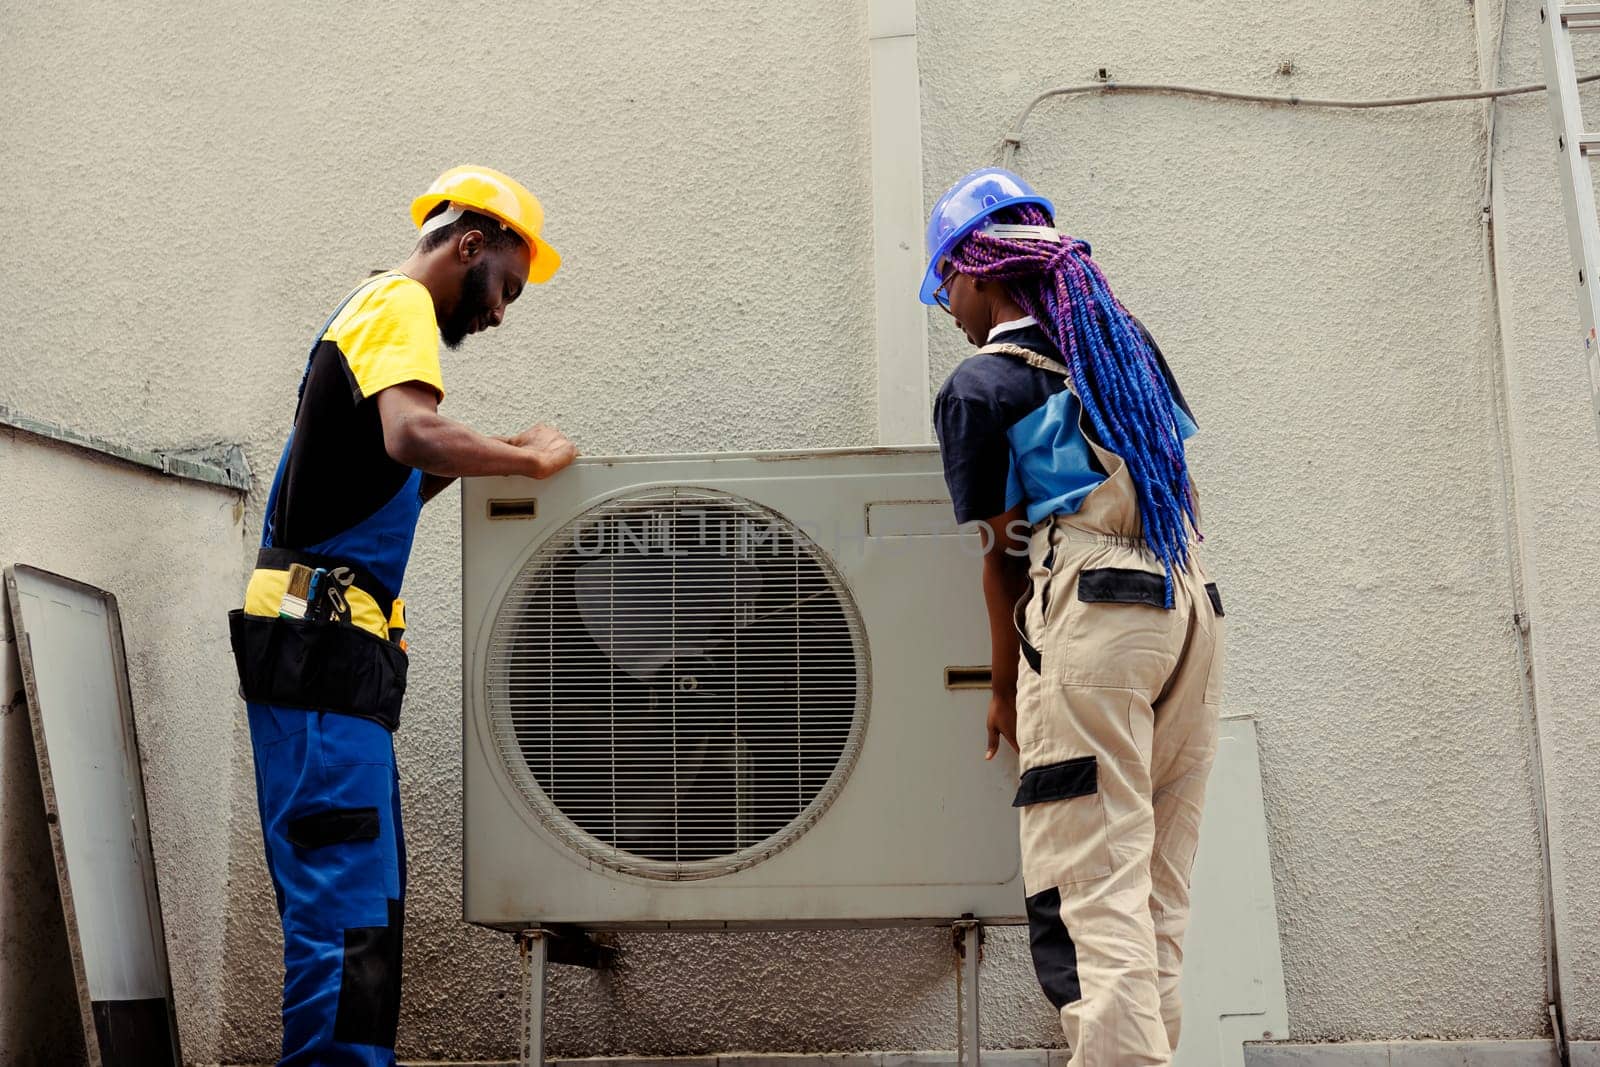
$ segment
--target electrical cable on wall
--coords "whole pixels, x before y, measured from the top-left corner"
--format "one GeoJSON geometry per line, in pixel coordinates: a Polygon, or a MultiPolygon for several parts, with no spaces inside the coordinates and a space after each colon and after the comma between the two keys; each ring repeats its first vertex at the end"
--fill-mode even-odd
{"type": "MultiPolygon", "coordinates": [[[[1022,131],[1033,110],[1041,103],[1054,97],[1093,94],[1154,94],[1192,96],[1214,99],[1325,109],[1361,110],[1424,105],[1438,103],[1499,98],[1545,91],[1547,86],[1541,83],[1457,93],[1434,94],[1362,100],[1251,93],[1169,83],[1122,83],[1106,81],[1048,89],[1037,95],[1022,109],[1002,144],[1001,165],[1010,168],[1022,142],[1022,131]]],[[[1578,78],[1579,84],[1600,81],[1600,73],[1578,78]]]]}

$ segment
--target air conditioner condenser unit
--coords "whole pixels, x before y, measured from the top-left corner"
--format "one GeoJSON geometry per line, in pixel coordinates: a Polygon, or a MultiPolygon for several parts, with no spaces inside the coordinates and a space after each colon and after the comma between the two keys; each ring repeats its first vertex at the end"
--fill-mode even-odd
{"type": "Polygon", "coordinates": [[[1013,813],[1015,759],[982,760],[989,641],[980,590],[978,534],[956,528],[934,449],[582,460],[551,482],[480,478],[464,485],[465,916],[470,921],[514,930],[545,922],[596,928],[836,925],[1020,919],[1023,898],[1013,813]]]}

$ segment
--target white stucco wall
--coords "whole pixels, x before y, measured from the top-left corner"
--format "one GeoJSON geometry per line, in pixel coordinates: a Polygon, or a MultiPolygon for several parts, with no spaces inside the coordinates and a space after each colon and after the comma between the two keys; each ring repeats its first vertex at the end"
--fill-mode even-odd
{"type": "MultiPolygon", "coordinates": [[[[1089,240],[1117,292],[1160,340],[1203,425],[1191,451],[1205,499],[1211,550],[1230,601],[1230,707],[1258,715],[1292,1030],[1299,1037],[1522,1035],[1541,1031],[1543,957],[1529,762],[1517,686],[1489,382],[1489,306],[1478,224],[1483,145],[1477,105],[1360,114],[1299,111],[1171,98],[1121,97],[1046,103],[1033,116],[1016,166],[1057,199],[1059,223],[1089,240]],[[1486,946],[1493,946],[1494,980],[1482,976],[1486,946]]],[[[1032,18],[964,22],[961,34],[937,30],[962,19],[956,3],[923,4],[929,197],[994,148],[1027,95],[1052,83],[1083,83],[1101,66],[1122,80],[1197,83],[1312,96],[1368,97],[1476,87],[1475,30],[1470,10],[1434,3],[1277,5],[1270,9],[1191,3],[1166,6],[1133,26],[1130,13],[1103,5],[1031,5],[1032,18]],[[994,91],[971,91],[976,71],[994,91]]],[[[948,369],[963,353],[955,331],[935,328],[935,364],[948,369]]]]}
{"type": "MultiPolygon", "coordinates": [[[[22,433],[0,428],[0,563],[31,565],[100,587],[118,598],[173,985],[186,1054],[206,1059],[216,1047],[226,976],[223,947],[228,890],[229,828],[236,690],[224,618],[241,580],[242,500],[234,492],[174,479],[22,433]]],[[[29,1002],[28,1034],[78,1039],[75,1001],[29,1002]]],[[[39,981],[59,997],[63,978],[54,960],[38,959],[5,974],[7,984],[39,981]]],[[[72,1063],[71,1041],[40,1053],[29,1042],[15,1048],[0,1040],[6,1063],[72,1063]]],[[[26,950],[65,951],[64,942],[24,944],[26,950]]],[[[27,791],[8,780],[7,797],[37,796],[27,791]]],[[[25,856],[6,855],[8,872],[25,856]]],[[[72,994],[70,973],[63,992],[72,994]]]]}
{"type": "MultiPolygon", "coordinates": [[[[707,0],[649,11],[624,3],[456,4],[427,15],[383,5],[82,3],[58,10],[0,0],[0,181],[13,192],[9,256],[0,259],[0,402],[139,445],[241,439],[262,479],[219,567],[233,580],[245,565],[311,333],[348,284],[406,254],[408,200],[445,166],[476,159],[518,175],[543,196],[566,265],[553,286],[526,294],[501,330],[445,357],[449,413],[491,431],[556,421],[590,454],[869,444],[875,428],[865,12],[856,3],[799,7],[707,0]]],[[[1492,391],[1491,304],[1478,215],[1486,147],[1477,104],[1353,115],[1126,96],[1050,103],[1036,111],[1016,166],[1058,201],[1062,226],[1089,239],[1117,291],[1160,339],[1205,428],[1192,449],[1232,621],[1230,705],[1258,715],[1293,1032],[1299,1039],[1544,1034],[1542,911],[1526,725],[1517,674],[1492,391]]],[[[1229,7],[1190,0],[1156,9],[1024,0],[999,14],[946,0],[919,3],[926,198],[994,155],[1017,108],[1038,89],[1092,75],[1365,97],[1477,86],[1484,18],[1446,0],[1229,7]]],[[[1591,515],[1599,473],[1571,339],[1576,333],[1541,100],[1503,105],[1501,246],[1519,485],[1539,693],[1562,760],[1552,768],[1575,1036],[1600,1036],[1594,784],[1600,733],[1593,724],[1591,515]]],[[[606,976],[557,971],[554,1053],[949,1047],[954,975],[944,933],[631,940],[624,968],[606,976]]],[[[414,678],[399,745],[412,874],[402,1053],[418,1057],[508,1057],[513,1047],[515,976],[510,942],[459,923],[459,548],[453,491],[426,513],[408,586],[414,678]]],[[[267,1060],[275,1053],[278,944],[238,711],[227,688],[202,740],[232,773],[167,777],[150,788],[163,879],[182,840],[229,809],[228,846],[170,877],[199,879],[192,903],[167,900],[187,1052],[197,1060],[267,1060]],[[226,906],[223,960],[195,958],[186,944],[211,945],[226,906]]],[[[985,1026],[994,1045],[1051,1044],[1057,1033],[1014,931],[990,941],[985,1026]]],[[[1538,78],[1532,0],[1512,0],[1504,82],[1538,78]]],[[[935,312],[932,385],[962,356],[959,337],[935,312]]],[[[187,669],[177,640],[140,670],[187,669]]]]}
{"type": "MultiPolygon", "coordinates": [[[[1545,725],[1562,968],[1569,1027],[1575,1037],[1600,1037],[1600,763],[1599,687],[1593,650],[1600,644],[1600,581],[1591,562],[1600,554],[1600,530],[1593,521],[1600,507],[1600,447],[1590,409],[1575,287],[1557,175],[1553,127],[1544,99],[1532,95],[1501,106],[1495,165],[1498,271],[1505,317],[1505,345],[1531,638],[1537,710],[1545,725]]],[[[1501,81],[1508,84],[1544,81],[1537,34],[1539,3],[1510,0],[1501,81]]],[[[1600,68],[1600,42],[1590,36],[1574,42],[1579,65],[1587,72],[1600,68]]],[[[1600,116],[1600,91],[1591,85],[1582,92],[1589,129],[1600,116]]]]}

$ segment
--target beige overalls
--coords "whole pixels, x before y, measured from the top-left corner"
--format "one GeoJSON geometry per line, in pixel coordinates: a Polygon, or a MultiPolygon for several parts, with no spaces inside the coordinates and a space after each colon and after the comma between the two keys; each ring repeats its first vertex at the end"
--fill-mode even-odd
{"type": "MultiPolygon", "coordinates": [[[[1032,952],[1041,986],[1061,1013],[1073,1067],[1131,1067],[1167,1064],[1178,1041],[1181,1009],[1178,991],[1190,882],[1208,776],[1216,751],[1224,653],[1221,601],[1191,546],[1188,568],[1174,574],[1174,607],[1165,609],[1163,566],[1144,541],[1134,486],[1124,460],[1100,447],[1080,418],[1080,427],[1108,476],[1072,515],[1057,515],[1033,527],[1029,555],[1031,591],[1016,613],[1024,644],[1017,691],[1017,735],[1022,770],[1017,797],[1032,952]]],[[[1000,344],[982,350],[1067,375],[1063,365],[1024,348],[1000,344]]]]}

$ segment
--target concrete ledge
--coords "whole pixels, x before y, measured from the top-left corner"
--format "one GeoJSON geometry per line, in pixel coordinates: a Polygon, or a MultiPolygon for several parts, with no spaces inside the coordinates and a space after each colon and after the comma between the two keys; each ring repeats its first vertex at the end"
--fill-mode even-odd
{"type": "Polygon", "coordinates": [[[85,434],[57,424],[30,418],[0,404],[0,427],[61,443],[155,471],[170,477],[208,484],[246,494],[252,487],[252,474],[242,448],[239,444],[223,443],[192,449],[148,450],[122,445],[94,435],[85,434]]]}
{"type": "MultiPolygon", "coordinates": [[[[1490,1067],[1559,1067],[1552,1042],[1539,1040],[1440,1042],[1436,1041],[1314,1044],[1246,1043],[1245,1060],[1247,1067],[1490,1067]]],[[[634,1057],[551,1060],[552,1067],[947,1067],[958,1062],[954,1051],[810,1053],[800,1054],[732,1053],[700,1057],[634,1057]]],[[[1069,1057],[1066,1049],[984,1050],[982,1061],[995,1067],[1066,1067],[1069,1057]]],[[[1600,1067],[1600,1041],[1572,1043],[1571,1067],[1600,1067]]],[[[517,1067],[516,1061],[403,1061],[401,1067],[517,1067]]],[[[268,1067],[254,1064],[232,1064],[225,1067],[268,1067]]]]}
{"type": "MultiPolygon", "coordinates": [[[[932,1051],[779,1054],[775,1053],[729,1053],[703,1057],[677,1058],[595,1058],[551,1061],[557,1067],[950,1067],[958,1062],[957,1054],[953,1051],[932,1051]]],[[[1031,1049],[983,1051],[982,1062],[997,1067],[1065,1067],[1069,1058],[1067,1050],[1031,1049]]],[[[444,1067],[440,1065],[419,1064],[415,1067],[444,1067]]]]}
{"type": "MultiPolygon", "coordinates": [[[[698,1057],[623,1057],[549,1060],[551,1067],[948,1067],[957,1063],[955,1051],[909,1051],[905,1052],[810,1053],[728,1053],[698,1057]]],[[[981,1061],[993,1067],[1066,1067],[1069,1057],[1065,1049],[984,1050],[981,1061]]],[[[516,1061],[430,1061],[401,1060],[402,1067],[517,1067],[516,1061]]],[[[267,1067],[254,1064],[231,1064],[224,1067],[267,1067]]]]}
{"type": "MultiPolygon", "coordinates": [[[[1363,1043],[1300,1044],[1280,1043],[1247,1043],[1244,1049],[1246,1067],[1560,1067],[1552,1040],[1511,1040],[1507,1041],[1417,1041],[1363,1043]]],[[[1570,1052],[1573,1067],[1600,1067],[1600,1042],[1573,1042],[1570,1052]]]]}

